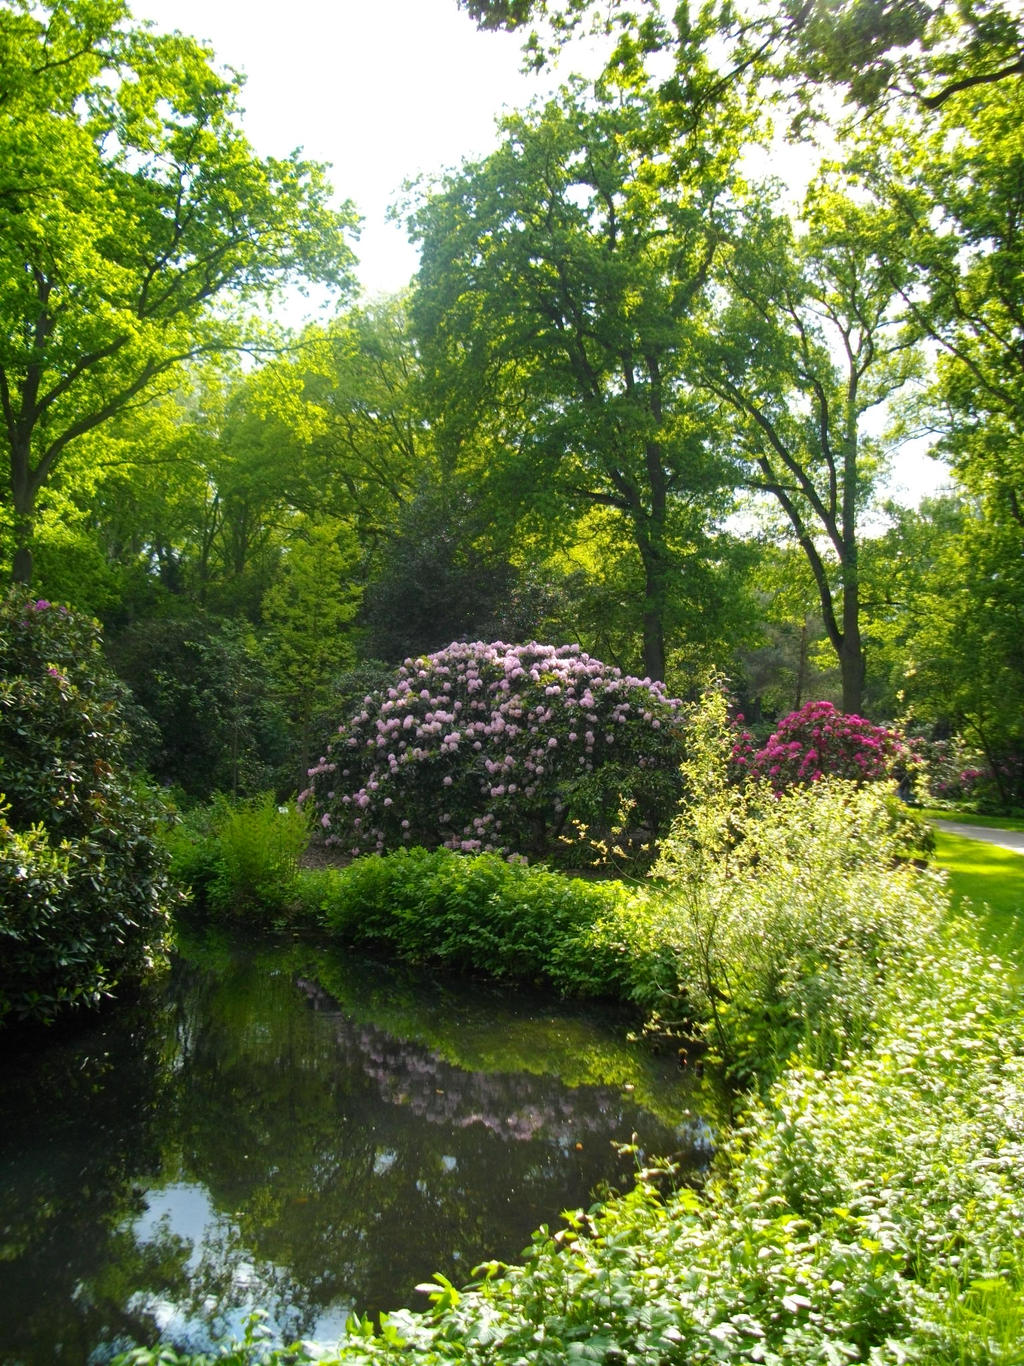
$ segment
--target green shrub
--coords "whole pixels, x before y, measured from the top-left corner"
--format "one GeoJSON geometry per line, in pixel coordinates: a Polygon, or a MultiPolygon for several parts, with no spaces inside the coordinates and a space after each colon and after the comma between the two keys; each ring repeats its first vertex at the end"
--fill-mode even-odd
{"type": "Polygon", "coordinates": [[[108,642],[107,653],[119,677],[129,686],[139,712],[149,720],[142,760],[157,782],[178,786],[193,799],[208,800],[218,789],[249,796],[282,781],[293,784],[294,759],[289,753],[289,733],[285,716],[272,697],[267,675],[249,631],[237,623],[194,612],[186,619],[149,619],[130,624],[108,642]]]}
{"type": "Polygon", "coordinates": [[[568,878],[542,867],[507,862],[492,854],[469,856],[442,849],[415,848],[384,856],[369,855],[334,873],[327,883],[316,877],[314,896],[325,928],[345,941],[386,944],[407,961],[442,963],[456,970],[484,972],[498,979],[550,982],[563,993],[588,996],[622,996],[628,992],[630,953],[617,927],[631,896],[621,884],[568,878]]]}
{"type": "Polygon", "coordinates": [[[293,802],[278,804],[270,792],[239,802],[219,794],[209,805],[188,811],[167,838],[173,875],[190,890],[195,905],[222,921],[243,921],[250,926],[267,926],[291,915],[296,903],[299,862],[309,842],[309,816],[293,802]]]}
{"type": "MultiPolygon", "coordinates": [[[[676,1007],[687,1019],[697,1018],[727,1061],[742,1071],[769,1077],[799,1039],[807,1039],[821,1064],[831,1063],[870,1029],[888,971],[927,940],[946,909],[940,883],[904,862],[905,835],[892,818],[888,794],[880,787],[831,778],[778,793],[765,782],[732,783],[728,772],[731,748],[724,697],[714,692],[707,694],[691,719],[689,756],[683,767],[689,791],[704,794],[676,818],[653,873],[661,887],[653,913],[652,938],[674,957],[676,1007]]],[[[672,1006],[662,979],[646,992],[648,1005],[672,1006]]]]}
{"type": "Polygon", "coordinates": [[[156,834],[164,812],[152,793],[126,770],[131,737],[126,724],[126,694],[104,665],[97,626],[43,600],[28,600],[14,592],[0,604],[0,850],[0,1022],[12,1017],[48,1021],[70,1004],[94,1002],[121,982],[143,972],[162,948],[167,932],[170,894],[165,855],[156,834]]]}

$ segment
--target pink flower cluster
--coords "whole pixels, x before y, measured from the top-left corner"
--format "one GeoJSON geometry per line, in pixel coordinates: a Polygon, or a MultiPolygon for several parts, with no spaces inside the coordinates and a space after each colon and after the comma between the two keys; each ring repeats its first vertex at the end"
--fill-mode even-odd
{"type": "Polygon", "coordinates": [[[840,777],[862,783],[891,778],[894,766],[905,755],[905,747],[899,735],[860,716],[842,713],[828,701],[809,702],[782,720],[763,748],[759,751],[748,732],[738,730],[734,742],[732,759],[736,770],[769,780],[776,789],[819,781],[826,776],[840,777]]]}
{"type": "Polygon", "coordinates": [[[301,799],[312,798],[328,841],[348,853],[383,852],[408,843],[466,851],[536,851],[548,844],[572,814],[574,798],[604,765],[649,776],[677,773],[680,759],[679,704],[667,697],[662,684],[625,676],[573,646],[476,644],[454,644],[432,655],[404,661],[390,686],[368,695],[331,740],[328,751],[310,771],[311,785],[301,799]]]}

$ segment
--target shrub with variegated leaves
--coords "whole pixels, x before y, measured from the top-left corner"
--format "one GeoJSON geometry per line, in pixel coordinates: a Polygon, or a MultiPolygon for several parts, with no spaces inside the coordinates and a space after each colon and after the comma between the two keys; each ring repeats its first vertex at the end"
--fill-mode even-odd
{"type": "Polygon", "coordinates": [[[477,644],[456,643],[432,655],[404,661],[389,686],[368,695],[340,727],[310,775],[312,784],[302,800],[312,800],[325,841],[351,856],[414,845],[548,857],[585,847],[592,855],[619,825],[618,847],[630,857],[640,854],[669,823],[680,795],[681,727],[678,706],[659,683],[625,676],[574,646],[477,644]]]}

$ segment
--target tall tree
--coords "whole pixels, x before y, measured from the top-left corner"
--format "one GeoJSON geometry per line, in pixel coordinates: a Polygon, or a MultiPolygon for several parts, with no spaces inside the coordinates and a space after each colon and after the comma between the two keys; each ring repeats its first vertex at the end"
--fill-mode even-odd
{"type": "Polygon", "coordinates": [[[13,573],[23,583],[31,577],[31,542],[37,499],[71,444],[144,398],[184,360],[254,341],[257,329],[229,316],[228,306],[244,306],[295,276],[345,286],[350,283],[351,254],[344,235],[355,223],[351,207],[332,208],[322,168],[293,154],[285,159],[257,158],[238,126],[240,79],[215,71],[208,52],[180,34],[160,35],[133,23],[122,0],[8,0],[0,9],[0,447],[6,470],[5,515],[13,541],[13,573]]]}
{"type": "Polygon", "coordinates": [[[996,797],[1007,807],[1024,801],[1024,557],[1016,527],[990,519],[980,498],[956,493],[923,501],[919,509],[902,511],[898,521],[872,552],[883,558],[890,588],[888,618],[878,633],[886,636],[893,683],[916,719],[962,734],[971,746],[984,754],[996,797]]]}
{"type": "Polygon", "coordinates": [[[575,516],[597,506],[612,509],[641,572],[642,670],[653,679],[665,677],[665,618],[670,595],[686,598],[685,554],[707,545],[711,526],[725,507],[723,466],[715,457],[708,419],[685,376],[693,333],[707,300],[712,267],[736,203],[736,159],[746,125],[735,104],[723,102],[713,121],[669,125],[655,100],[639,94],[599,92],[594,100],[579,86],[539,112],[506,120],[502,145],[488,160],[465,168],[427,198],[411,220],[423,254],[413,305],[441,462],[451,470],[479,468],[481,482],[501,490],[497,502],[523,510],[543,506],[549,527],[569,528],[575,516]]]}
{"type": "Polygon", "coordinates": [[[714,0],[671,6],[656,0],[637,0],[635,7],[625,8],[597,0],[457,0],[482,29],[519,30],[534,24],[526,47],[540,61],[545,48],[541,30],[557,48],[583,29],[626,36],[613,61],[638,40],[646,47],[672,50],[694,25],[713,26],[719,33],[722,77],[756,65],[797,92],[806,103],[818,88],[842,89],[862,109],[894,100],[906,101],[930,112],[941,108],[956,95],[1024,78],[1024,26],[1018,0],[959,0],[954,6],[939,0],[787,0],[771,5],[714,0]]]}
{"type": "Polygon", "coordinates": [[[959,478],[985,505],[988,517],[1013,524],[1024,539],[1024,277],[1021,270],[1024,231],[1024,82],[1006,83],[980,96],[972,92],[959,94],[944,106],[942,117],[922,135],[904,137],[884,179],[874,175],[874,187],[892,207],[905,247],[916,268],[902,284],[908,313],[914,325],[938,347],[936,374],[924,416],[959,478]]]}
{"type": "Polygon", "coordinates": [[[861,615],[860,522],[883,465],[883,451],[867,425],[868,416],[899,393],[917,368],[913,339],[901,321],[899,282],[892,276],[899,258],[890,214],[852,200],[824,179],[809,194],[803,232],[797,235],[789,221],[765,212],[750,219],[730,258],[725,277],[730,296],[704,358],[703,383],[723,402],[723,415],[730,416],[737,448],[749,461],[748,483],[776,500],[808,562],[817,587],[825,628],[841,665],[843,710],[859,712],[863,701],[866,667],[861,615]]]}
{"type": "Polygon", "coordinates": [[[296,764],[295,777],[301,787],[314,757],[317,715],[326,712],[333,698],[332,685],[340,674],[355,663],[356,654],[352,625],[358,608],[360,593],[357,576],[360,547],[352,528],[335,519],[312,520],[301,516],[292,530],[279,574],[264,596],[262,606],[264,622],[269,628],[266,653],[274,681],[294,728],[296,764]]]}

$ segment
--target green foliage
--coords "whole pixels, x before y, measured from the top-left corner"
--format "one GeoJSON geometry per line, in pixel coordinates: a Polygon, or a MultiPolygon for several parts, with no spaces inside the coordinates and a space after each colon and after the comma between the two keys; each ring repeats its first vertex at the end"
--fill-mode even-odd
{"type": "Polygon", "coordinates": [[[188,617],[136,622],[114,636],[107,651],[121,679],[130,687],[138,706],[152,723],[151,739],[142,756],[151,774],[161,783],[178,787],[191,798],[207,799],[217,789],[243,794],[258,792],[277,779],[286,766],[288,729],[284,717],[270,695],[268,681],[249,630],[196,612],[188,617]]]}
{"type": "Polygon", "coordinates": [[[437,962],[458,970],[483,972],[500,979],[549,982],[566,995],[624,997],[630,968],[628,948],[613,928],[632,898],[620,883],[572,880],[543,868],[507,862],[492,853],[469,857],[449,850],[413,848],[386,856],[370,855],[313,883],[323,926],[344,941],[387,945],[403,958],[420,963],[437,962]]]}
{"type": "Polygon", "coordinates": [[[862,710],[866,678],[860,561],[863,515],[886,463],[883,447],[867,428],[866,415],[884,402],[896,402],[919,367],[913,332],[901,325],[901,290],[912,273],[889,210],[849,194],[835,166],[830,164],[808,191],[800,227],[762,201],[737,225],[724,285],[729,299],[702,352],[702,384],[721,400],[734,450],[748,462],[747,487],[773,501],[788,535],[804,555],[816,587],[826,633],[840,667],[843,711],[862,710]]]}
{"type": "Polygon", "coordinates": [[[731,510],[727,466],[715,422],[691,384],[694,337],[707,308],[710,267],[721,249],[734,194],[740,194],[735,161],[751,121],[727,89],[704,108],[684,110],[686,154],[673,139],[678,130],[655,95],[635,89],[587,91],[579,81],[544,108],[506,118],[501,146],[483,162],[466,166],[425,198],[410,220],[423,250],[412,317],[424,358],[424,389],[442,460],[478,483],[489,506],[507,523],[542,524],[552,548],[566,549],[580,516],[600,508],[613,520],[619,553],[628,554],[639,589],[632,597],[632,631],[643,644],[636,671],[664,680],[669,602],[692,621],[717,612],[718,583],[706,567],[719,562],[715,526],[731,510]]]}
{"type": "Polygon", "coordinates": [[[239,80],[214,68],[207,50],[180,34],[161,35],[133,20],[121,0],[76,0],[48,6],[15,0],[0,8],[0,48],[4,56],[5,86],[0,121],[0,159],[6,170],[0,206],[0,388],[3,392],[0,455],[6,465],[17,580],[29,582],[35,503],[73,443],[130,407],[187,359],[237,349],[264,331],[255,319],[243,329],[229,307],[262,301],[289,277],[347,286],[352,256],[344,237],[355,221],[351,206],[333,208],[322,168],[294,153],[282,159],[257,157],[239,128],[239,80]]]}
{"type": "Polygon", "coordinates": [[[674,955],[677,1001],[698,1017],[728,1062],[766,1077],[789,1054],[795,1040],[806,1039],[809,1054],[826,1066],[872,1030],[880,989],[889,971],[931,934],[945,907],[939,886],[904,862],[906,836],[894,821],[884,792],[833,778],[776,794],[767,783],[729,784],[730,737],[723,694],[711,691],[693,714],[684,770],[691,799],[664,842],[653,875],[662,884],[653,937],[674,955]]]}
{"type": "Polygon", "coordinates": [[[49,1021],[67,1004],[96,1001],[119,983],[142,972],[164,945],[170,896],[163,855],[156,836],[162,812],[151,793],[127,771],[129,745],[124,692],[105,666],[95,625],[43,600],[30,601],[15,592],[0,604],[0,763],[4,793],[0,794],[0,1023],[10,1017],[49,1021]]]}
{"type": "Polygon", "coordinates": [[[299,861],[309,842],[309,815],[293,803],[278,804],[270,792],[238,802],[219,794],[208,807],[192,809],[165,838],[171,853],[171,872],[179,882],[189,888],[196,903],[221,922],[243,922],[247,927],[272,926],[287,918],[295,902],[299,861]]]}
{"type": "Polygon", "coordinates": [[[360,548],[352,527],[333,518],[320,521],[301,519],[276,579],[264,595],[262,605],[263,617],[268,629],[266,653],[278,693],[291,720],[294,737],[296,786],[303,782],[313,759],[314,721],[329,702],[333,680],[356,662],[353,623],[361,592],[355,581],[360,548]]]}
{"type": "Polygon", "coordinates": [[[545,610],[555,597],[551,583],[516,567],[505,552],[488,544],[503,514],[492,503],[476,501],[464,490],[445,485],[424,487],[402,510],[387,541],[378,548],[376,568],[365,595],[363,619],[367,629],[366,647],[375,655],[396,664],[407,657],[443,649],[450,641],[480,639],[522,640],[533,637],[545,610]]]}

